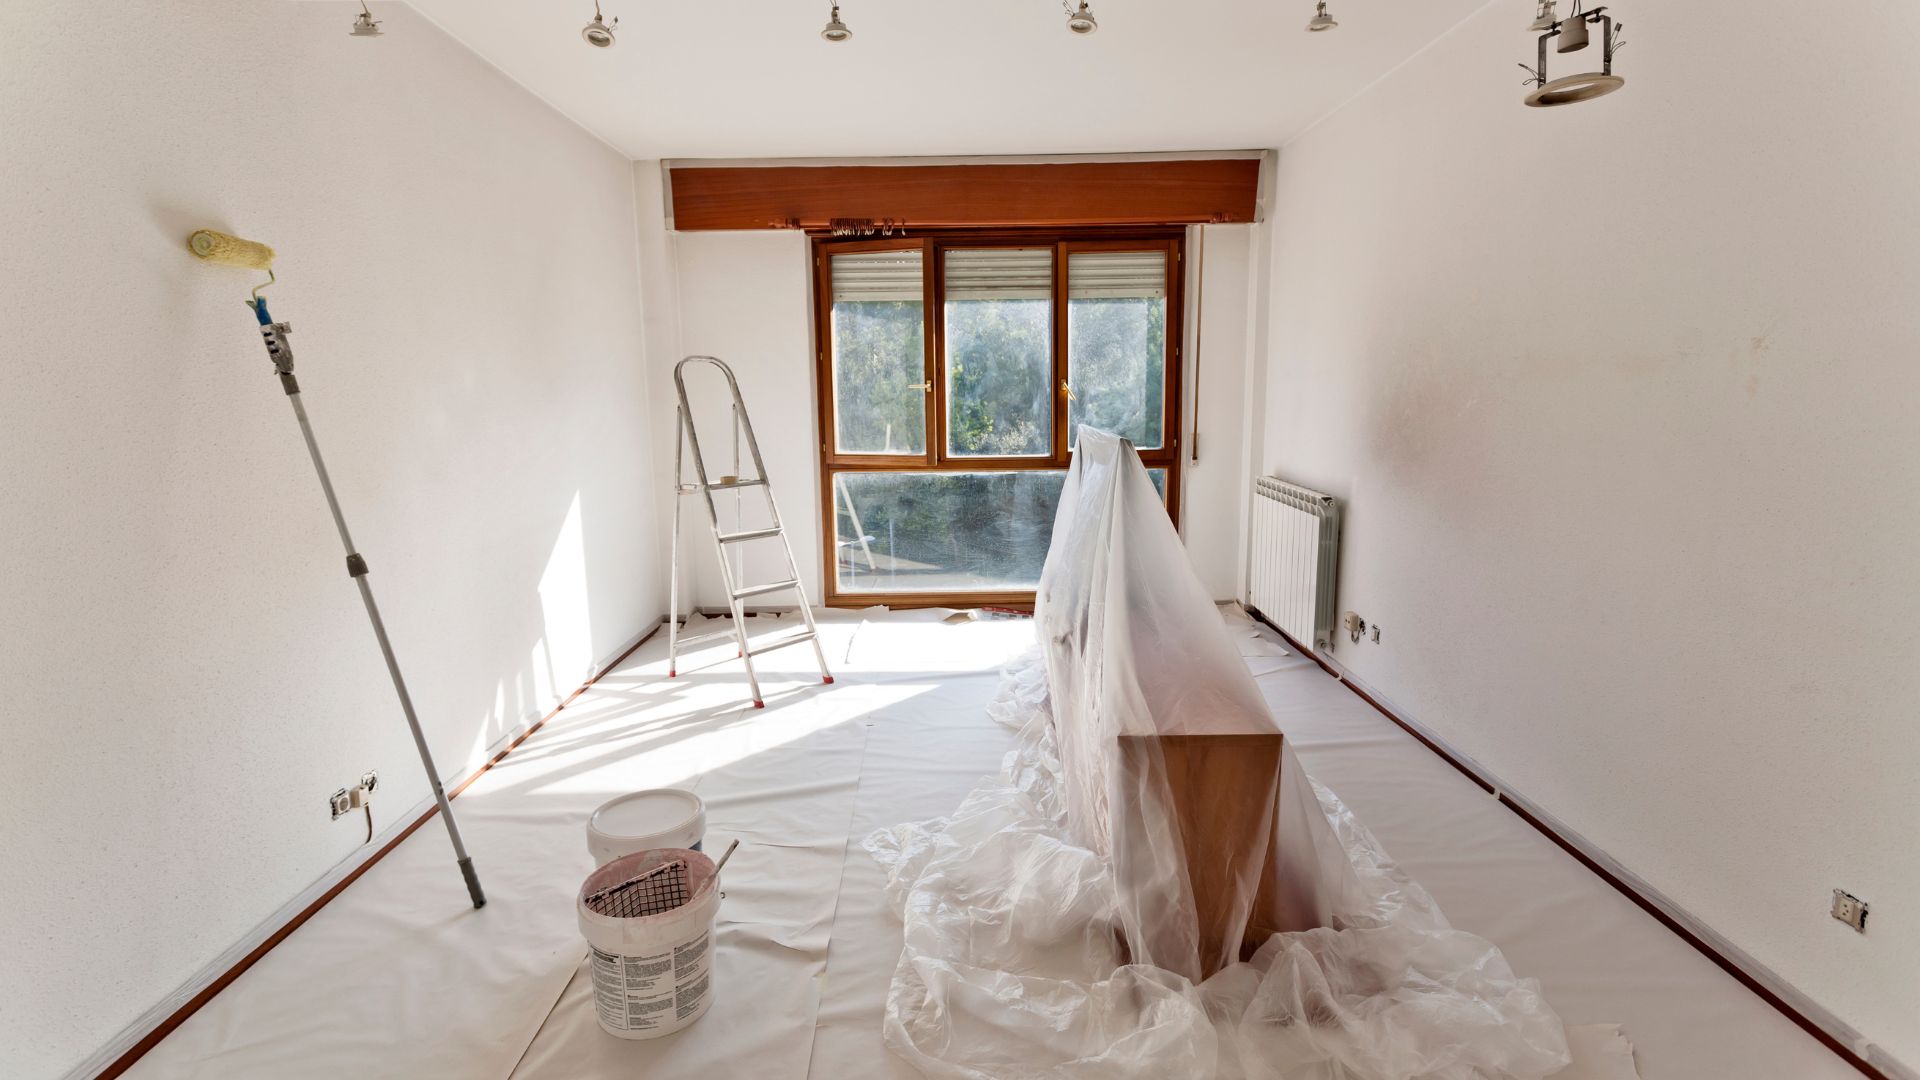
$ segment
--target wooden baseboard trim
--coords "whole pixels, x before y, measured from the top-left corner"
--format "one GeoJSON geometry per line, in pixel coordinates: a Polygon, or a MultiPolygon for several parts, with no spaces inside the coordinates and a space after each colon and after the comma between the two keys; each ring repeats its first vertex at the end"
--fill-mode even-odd
{"type": "MultiPolygon", "coordinates": [[[[428,808],[375,852],[273,932],[237,962],[226,969],[95,1075],[95,1080],[112,1080],[124,1074],[131,1066],[371,868],[438,813],[438,804],[429,803],[428,808]]],[[[448,792],[449,801],[454,798],[619,665],[657,634],[665,621],[664,616],[626,650],[591,677],[553,709],[533,723],[448,792]]]]}
{"type": "Polygon", "coordinates": [[[1490,794],[1495,795],[1500,803],[1632,902],[1862,1074],[1874,1080],[1914,1080],[1916,1075],[1847,1029],[1855,1043],[1851,1044],[1768,984],[1787,985],[1769,970],[1759,975],[1735,958],[1732,945],[1721,947],[1687,923],[1705,924],[1647,886],[1635,886],[1619,871],[1593,855],[1586,840],[1548,821],[1537,805],[1483,774],[1464,757],[1404,719],[1346,674],[1304,646],[1254,608],[1241,605],[1250,616],[1279,635],[1301,655],[1311,659],[1364,702],[1490,794]],[[1856,1045],[1879,1060],[1869,1060],[1856,1045]]]}

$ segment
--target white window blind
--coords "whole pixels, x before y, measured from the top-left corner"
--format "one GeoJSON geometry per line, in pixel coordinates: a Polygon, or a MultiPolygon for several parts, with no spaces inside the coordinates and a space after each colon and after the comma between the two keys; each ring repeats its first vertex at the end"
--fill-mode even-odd
{"type": "Polygon", "coordinates": [[[953,248],[945,252],[945,299],[950,300],[969,300],[1050,299],[1052,294],[1052,250],[1048,248],[1009,249],[993,248],[953,248]]]}
{"type": "Polygon", "coordinates": [[[1069,299],[1162,298],[1166,296],[1166,254],[1163,249],[1133,252],[1092,252],[1074,253],[1069,257],[1068,278],[1069,299]]]}
{"type": "Polygon", "coordinates": [[[922,301],[923,295],[922,250],[914,249],[838,254],[832,256],[831,276],[833,302],[922,301]]]}

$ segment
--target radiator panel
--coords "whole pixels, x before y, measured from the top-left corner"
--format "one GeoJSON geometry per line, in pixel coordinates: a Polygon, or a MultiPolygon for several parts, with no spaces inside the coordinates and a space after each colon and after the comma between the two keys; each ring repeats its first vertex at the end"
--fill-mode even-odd
{"type": "Polygon", "coordinates": [[[1254,484],[1249,551],[1249,606],[1301,643],[1310,643],[1315,650],[1330,651],[1334,643],[1340,514],[1339,504],[1332,496],[1271,477],[1259,477],[1254,484]]]}

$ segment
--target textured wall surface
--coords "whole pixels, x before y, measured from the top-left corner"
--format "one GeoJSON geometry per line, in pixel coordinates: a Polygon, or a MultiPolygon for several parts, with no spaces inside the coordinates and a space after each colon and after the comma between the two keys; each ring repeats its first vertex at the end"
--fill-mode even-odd
{"type": "MultiPolygon", "coordinates": [[[[1919,74],[1904,44],[1920,33],[1920,13],[1888,7],[1866,39],[1847,20],[1811,22],[1783,0],[1767,0],[1731,20],[1715,5],[1627,4],[1622,92],[1568,109],[1526,110],[1515,61],[1533,59],[1520,5],[1492,6],[1280,153],[1264,468],[1350,499],[1340,601],[1385,628],[1382,641],[1337,649],[1360,676],[1901,1059],[1920,1064],[1914,971],[1920,970],[1920,748],[1912,715],[1920,694],[1920,424],[1920,203],[1919,74]],[[1864,937],[1827,917],[1834,886],[1869,899],[1874,914],[1864,937]]],[[[1554,75],[1585,69],[1555,56],[1554,75]]]]}
{"type": "MultiPolygon", "coordinates": [[[[427,796],[425,783],[296,429],[243,303],[256,275],[198,264],[183,248],[189,230],[205,225],[263,239],[280,249],[272,311],[288,322],[309,409],[444,773],[463,775],[483,748],[547,707],[665,610],[654,517],[630,164],[399,4],[379,5],[386,37],[349,38],[352,4],[174,1],[115,6],[97,34],[29,4],[0,5],[0,260],[0,547],[10,554],[0,585],[0,684],[4,684],[0,912],[9,945],[0,969],[0,1074],[27,1079],[57,1075],[83,1058],[357,847],[362,821],[327,819],[326,794],[377,767],[381,825],[427,796]]],[[[452,915],[467,902],[450,859],[444,898],[452,915]]]]}

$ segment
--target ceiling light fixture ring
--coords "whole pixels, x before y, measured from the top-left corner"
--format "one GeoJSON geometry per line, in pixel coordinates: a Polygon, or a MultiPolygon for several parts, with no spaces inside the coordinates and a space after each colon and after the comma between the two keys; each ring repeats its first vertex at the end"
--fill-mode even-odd
{"type": "Polygon", "coordinates": [[[1067,25],[1069,30],[1076,35],[1090,35],[1096,32],[1098,28],[1097,20],[1090,10],[1088,0],[1080,0],[1077,9],[1073,6],[1072,0],[1062,0],[1062,5],[1067,15],[1067,25]]]}
{"type": "Polygon", "coordinates": [[[381,21],[374,19],[365,1],[362,0],[362,13],[356,17],[350,31],[350,36],[365,37],[382,36],[383,32],[379,28],[381,21]]]}
{"type": "Polygon", "coordinates": [[[852,39],[853,33],[850,28],[841,20],[840,8],[837,3],[831,6],[830,19],[821,32],[821,37],[825,40],[832,43],[840,43],[852,39]]]}
{"type": "MultiPolygon", "coordinates": [[[[1613,60],[1625,44],[1617,37],[1625,24],[1616,23],[1603,5],[1583,12],[1580,0],[1574,0],[1572,10],[1566,19],[1555,22],[1539,36],[1537,66],[1519,64],[1528,74],[1525,84],[1531,88],[1523,101],[1528,107],[1552,107],[1574,104],[1610,94],[1624,86],[1625,79],[1613,73],[1613,60]],[[1565,54],[1584,49],[1589,41],[1589,26],[1593,24],[1599,25],[1602,42],[1602,65],[1600,70],[1550,80],[1548,73],[1548,42],[1556,37],[1555,52],[1565,54]]],[[[1551,3],[1543,0],[1541,7],[1543,16],[1549,13],[1551,3]]]]}
{"type": "Polygon", "coordinates": [[[588,44],[597,48],[609,48],[615,43],[615,33],[618,23],[617,17],[610,22],[604,21],[598,0],[596,0],[594,19],[581,30],[581,36],[588,44]]]}

